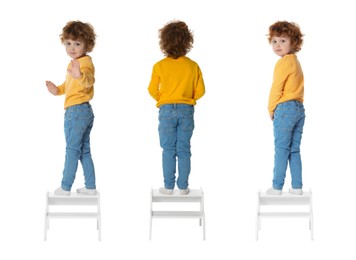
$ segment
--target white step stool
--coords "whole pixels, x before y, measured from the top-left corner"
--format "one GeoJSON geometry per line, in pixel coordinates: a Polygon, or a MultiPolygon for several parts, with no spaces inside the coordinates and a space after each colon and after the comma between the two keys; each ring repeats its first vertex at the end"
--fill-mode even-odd
{"type": "Polygon", "coordinates": [[[49,219],[52,218],[93,218],[97,219],[98,240],[101,241],[101,223],[100,200],[100,194],[98,191],[97,195],[88,195],[73,193],[69,196],[59,196],[52,193],[47,192],[46,197],[45,227],[44,234],[44,240],[47,240],[47,231],[49,228],[49,219]],[[55,212],[50,211],[50,206],[70,206],[68,205],[81,206],[96,206],[96,210],[88,212],[75,212],[71,211],[55,212]]]}
{"type": "Polygon", "coordinates": [[[151,241],[152,233],[152,219],[155,218],[195,218],[199,219],[199,224],[203,229],[203,240],[205,240],[205,223],[204,200],[204,194],[202,189],[191,189],[187,195],[180,195],[178,190],[174,190],[173,194],[169,195],[164,194],[160,193],[158,189],[151,190],[150,225],[150,231],[149,238],[151,241]],[[175,211],[169,210],[167,211],[153,210],[153,203],[176,203],[178,202],[185,203],[200,203],[200,210],[190,211],[181,211],[183,210],[175,211]]]}
{"type": "Polygon", "coordinates": [[[309,218],[309,228],[311,232],[311,240],[313,240],[313,220],[312,197],[312,192],[311,191],[307,192],[303,192],[303,195],[295,195],[288,192],[283,192],[282,195],[269,195],[265,192],[258,192],[258,201],[256,223],[256,240],[258,240],[258,233],[261,228],[261,218],[271,218],[275,217],[278,218],[282,217],[289,218],[309,218]],[[307,210],[301,211],[295,211],[293,212],[289,211],[285,212],[281,211],[272,211],[265,212],[261,211],[261,206],[283,206],[283,205],[292,207],[296,205],[303,205],[307,207],[307,210]]]}

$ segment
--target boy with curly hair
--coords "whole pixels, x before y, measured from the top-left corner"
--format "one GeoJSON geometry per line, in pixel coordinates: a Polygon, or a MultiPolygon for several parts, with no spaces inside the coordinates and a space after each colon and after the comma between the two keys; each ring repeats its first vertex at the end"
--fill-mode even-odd
{"type": "Polygon", "coordinates": [[[274,52],[281,57],[275,65],[273,81],[269,96],[268,109],[271,120],[273,120],[275,153],[274,158],[274,169],[273,186],[266,193],[273,195],[281,195],[284,184],[288,162],[289,164],[292,181],[292,188],[288,191],[293,194],[302,195],[302,166],[300,152],[300,147],[305,117],[305,112],[303,104],[304,98],[304,79],[301,66],[297,58],[296,53],[301,50],[303,40],[303,36],[297,24],[284,21],[278,21],[270,26],[268,38],[269,42],[272,46],[274,52]]]}
{"type": "Polygon", "coordinates": [[[78,21],[69,21],[63,29],[60,39],[66,50],[67,55],[72,59],[68,66],[66,78],[65,82],[58,87],[50,81],[46,81],[46,85],[50,93],[54,95],[65,95],[64,109],[65,109],[64,129],[66,142],[66,151],[65,162],[62,181],[60,187],[53,192],[57,195],[69,196],[73,182],[74,182],[79,159],[82,165],[85,179],[85,187],[76,190],[77,192],[89,195],[96,195],[95,171],[90,149],[90,133],[92,129],[94,120],[94,116],[92,108],[89,102],[93,97],[94,93],[94,66],[91,57],[86,54],[92,51],[95,45],[95,41],[96,35],[93,28],[89,23],[85,23],[78,21]]]}
{"type": "Polygon", "coordinates": [[[160,145],[163,150],[162,157],[164,183],[164,187],[160,188],[160,192],[166,194],[172,194],[175,186],[176,178],[176,159],[178,159],[178,173],[177,184],[180,194],[184,195],[189,193],[188,183],[188,179],[191,169],[191,148],[190,141],[193,133],[194,125],[194,108],[196,101],[205,94],[205,87],[201,71],[197,63],[185,56],[192,49],[193,39],[193,35],[186,24],[181,21],[174,21],[169,23],[159,30],[160,42],[160,47],[163,53],[166,57],[158,62],[154,65],[151,80],[148,89],[150,95],[157,101],[156,105],[159,109],[159,131],[160,145]]]}

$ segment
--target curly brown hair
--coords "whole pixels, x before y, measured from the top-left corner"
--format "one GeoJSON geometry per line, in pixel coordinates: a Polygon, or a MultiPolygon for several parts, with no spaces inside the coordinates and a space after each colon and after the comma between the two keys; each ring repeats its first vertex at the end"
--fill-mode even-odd
{"type": "Polygon", "coordinates": [[[162,51],[165,56],[170,57],[176,59],[182,56],[184,56],[190,51],[193,46],[192,45],[194,41],[193,37],[193,33],[191,32],[185,22],[179,21],[174,21],[167,24],[159,30],[160,42],[160,47],[162,51]]]}
{"type": "Polygon", "coordinates": [[[66,24],[66,25],[62,30],[62,34],[60,35],[60,39],[63,44],[65,40],[66,40],[70,39],[75,41],[77,40],[82,41],[85,45],[86,52],[91,52],[93,49],[95,45],[96,35],[94,31],[94,29],[92,25],[88,23],[84,23],[80,21],[71,21],[66,24]]]}
{"type": "Polygon", "coordinates": [[[270,44],[272,40],[272,37],[280,37],[282,36],[289,37],[291,41],[291,48],[293,53],[295,53],[301,50],[301,47],[303,43],[303,36],[304,36],[301,32],[299,27],[296,23],[284,21],[277,21],[269,27],[269,29],[268,40],[270,44]]]}

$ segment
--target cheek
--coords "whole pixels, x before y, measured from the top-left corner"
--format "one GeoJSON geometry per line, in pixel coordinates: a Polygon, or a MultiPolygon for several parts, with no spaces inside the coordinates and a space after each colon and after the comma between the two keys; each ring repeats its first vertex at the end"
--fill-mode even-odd
{"type": "Polygon", "coordinates": [[[78,50],[77,51],[81,53],[82,54],[86,53],[85,52],[85,48],[81,47],[80,47],[76,49],[78,50]]]}

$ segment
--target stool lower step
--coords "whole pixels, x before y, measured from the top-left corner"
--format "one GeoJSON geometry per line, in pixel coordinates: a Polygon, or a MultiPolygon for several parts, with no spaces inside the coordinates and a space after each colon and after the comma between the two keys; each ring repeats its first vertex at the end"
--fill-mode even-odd
{"type": "Polygon", "coordinates": [[[178,218],[183,218],[181,217],[188,218],[199,218],[203,217],[203,213],[199,211],[152,211],[152,217],[159,217],[178,218]]]}
{"type": "Polygon", "coordinates": [[[47,216],[51,218],[98,218],[98,214],[97,213],[85,212],[52,212],[47,214],[47,216]]]}
{"type": "Polygon", "coordinates": [[[297,217],[295,218],[304,217],[308,218],[310,217],[310,213],[308,212],[260,212],[259,215],[259,217],[283,217],[290,218],[297,217]]]}

